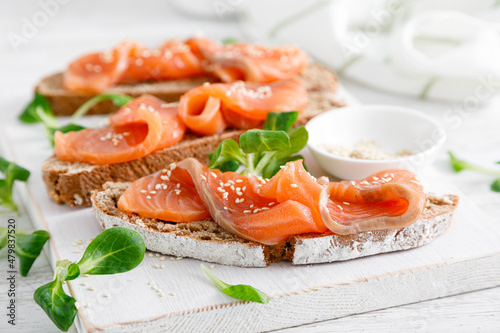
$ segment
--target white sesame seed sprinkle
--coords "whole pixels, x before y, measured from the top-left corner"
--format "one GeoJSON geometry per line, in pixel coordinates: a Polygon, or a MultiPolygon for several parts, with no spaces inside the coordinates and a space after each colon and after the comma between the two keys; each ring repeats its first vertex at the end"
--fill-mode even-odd
{"type": "Polygon", "coordinates": [[[343,210],[343,208],[339,205],[336,206],[341,210],[343,210]]]}
{"type": "Polygon", "coordinates": [[[234,182],[238,183],[242,183],[244,181],[242,179],[238,179],[234,182]]]}
{"type": "Polygon", "coordinates": [[[210,174],[211,174],[213,178],[217,178],[217,174],[214,172],[210,172],[210,174]]]}
{"type": "Polygon", "coordinates": [[[95,287],[91,286],[89,286],[88,290],[93,291],[95,290],[95,287]]]}
{"type": "Polygon", "coordinates": [[[151,199],[151,196],[149,195],[145,197],[148,199],[151,199]]]}
{"type": "Polygon", "coordinates": [[[350,205],[350,203],[348,202],[343,202],[344,205],[350,205]]]}
{"type": "Polygon", "coordinates": [[[140,193],[144,193],[144,194],[148,192],[145,190],[140,190],[140,193]]]}
{"type": "Polygon", "coordinates": [[[292,187],[295,188],[299,187],[298,186],[298,185],[293,183],[289,185],[292,187]]]}
{"type": "Polygon", "coordinates": [[[246,214],[251,213],[251,210],[245,210],[242,212],[246,214]]]}

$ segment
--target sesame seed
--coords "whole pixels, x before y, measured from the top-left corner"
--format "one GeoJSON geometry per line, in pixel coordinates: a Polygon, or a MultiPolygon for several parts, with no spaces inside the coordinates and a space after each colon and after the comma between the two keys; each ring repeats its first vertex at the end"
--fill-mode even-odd
{"type": "Polygon", "coordinates": [[[293,183],[289,185],[292,187],[295,188],[299,187],[298,186],[298,185],[293,183]]]}
{"type": "Polygon", "coordinates": [[[210,82],[205,82],[204,81],[203,86],[209,86],[210,84],[210,82]]]}
{"type": "Polygon", "coordinates": [[[207,181],[207,178],[203,175],[201,175],[201,177],[203,181],[207,181]]]}
{"type": "Polygon", "coordinates": [[[158,288],[156,285],[153,285],[151,288],[156,291],[158,288]]]}
{"type": "Polygon", "coordinates": [[[159,253],[155,253],[156,258],[157,257],[160,257],[160,254],[159,253]]]}
{"type": "Polygon", "coordinates": [[[354,186],[357,184],[353,181],[350,181],[350,183],[354,186]]]}
{"type": "Polygon", "coordinates": [[[242,196],[243,194],[241,191],[237,190],[236,189],[236,193],[238,196],[242,196]]]}
{"type": "Polygon", "coordinates": [[[160,259],[161,261],[165,261],[166,260],[166,256],[162,256],[160,259]]]}
{"type": "Polygon", "coordinates": [[[360,184],[369,185],[369,183],[365,180],[361,182],[360,183],[360,184]]]}
{"type": "Polygon", "coordinates": [[[85,306],[86,308],[90,308],[91,307],[91,303],[87,303],[85,306]]]}
{"type": "Polygon", "coordinates": [[[178,261],[183,259],[183,257],[181,256],[179,256],[175,259],[178,261]]]}
{"type": "Polygon", "coordinates": [[[80,304],[79,302],[75,302],[74,304],[76,309],[79,310],[81,305],[80,304]]]}
{"type": "Polygon", "coordinates": [[[176,167],[176,164],[174,163],[172,163],[168,166],[171,168],[169,169],[173,171],[176,167]]]}
{"type": "Polygon", "coordinates": [[[223,193],[225,192],[224,188],[223,190],[222,187],[217,187],[217,191],[223,193]]]}
{"type": "Polygon", "coordinates": [[[343,208],[339,205],[336,206],[341,210],[343,210],[343,208]]]}
{"type": "Polygon", "coordinates": [[[242,212],[246,214],[251,213],[251,210],[245,210],[242,212]]]}
{"type": "Polygon", "coordinates": [[[394,174],[392,172],[390,175],[391,178],[394,178],[394,174]]]}
{"type": "Polygon", "coordinates": [[[174,191],[176,195],[180,195],[181,191],[182,190],[177,189],[174,191]]]}
{"type": "Polygon", "coordinates": [[[152,190],[151,192],[150,190],[150,194],[156,194],[156,191],[152,190]]]}
{"type": "Polygon", "coordinates": [[[153,285],[155,283],[152,279],[148,284],[149,285],[153,285]]]}
{"type": "Polygon", "coordinates": [[[213,178],[217,178],[217,176],[215,172],[210,172],[210,174],[211,174],[213,178]]]}
{"type": "Polygon", "coordinates": [[[153,257],[153,253],[149,252],[151,253],[148,253],[149,258],[150,257],[153,257]]]}
{"type": "Polygon", "coordinates": [[[223,199],[227,199],[229,194],[228,192],[224,192],[223,195],[223,199]]]}
{"type": "Polygon", "coordinates": [[[140,193],[147,193],[147,191],[145,190],[141,190],[140,193]]]}
{"type": "Polygon", "coordinates": [[[84,277],[90,277],[90,274],[84,274],[84,277]]]}
{"type": "Polygon", "coordinates": [[[242,198],[238,201],[241,203],[246,199],[242,198]]]}
{"type": "Polygon", "coordinates": [[[171,296],[175,296],[177,295],[173,292],[171,292],[170,294],[171,296]]]}
{"type": "Polygon", "coordinates": [[[166,169],[162,169],[162,173],[165,173],[169,170],[166,169]]]}
{"type": "Polygon", "coordinates": [[[163,264],[159,267],[162,269],[164,269],[166,267],[165,264],[163,264]]]}
{"type": "Polygon", "coordinates": [[[244,181],[242,179],[238,179],[234,182],[238,183],[242,183],[244,181]]]}
{"type": "Polygon", "coordinates": [[[228,207],[224,206],[224,208],[223,206],[224,210],[228,210],[228,207]]]}
{"type": "Polygon", "coordinates": [[[161,178],[159,179],[164,180],[169,180],[168,176],[163,175],[159,177],[161,178]]]}
{"type": "Polygon", "coordinates": [[[216,266],[212,264],[213,265],[208,266],[211,268],[209,269],[212,269],[216,266]]]}
{"type": "Polygon", "coordinates": [[[169,169],[167,172],[167,177],[170,177],[172,173],[171,169],[170,171],[169,169]]]}
{"type": "Polygon", "coordinates": [[[269,206],[271,206],[275,204],[275,202],[271,202],[270,204],[269,202],[269,206]]]}
{"type": "Polygon", "coordinates": [[[95,290],[95,287],[91,286],[89,286],[88,290],[93,291],[95,290]]]}
{"type": "Polygon", "coordinates": [[[258,208],[254,210],[253,213],[256,213],[260,210],[258,208]]]}
{"type": "Polygon", "coordinates": [[[228,187],[232,184],[226,183],[222,185],[225,187],[228,187]]]}
{"type": "Polygon", "coordinates": [[[379,178],[375,176],[371,177],[374,179],[372,180],[379,180],[379,178]]]}
{"type": "Polygon", "coordinates": [[[173,257],[170,258],[171,261],[175,261],[175,258],[173,257]]]}
{"type": "Polygon", "coordinates": [[[148,199],[151,199],[151,196],[149,195],[145,197],[148,199]]]}
{"type": "Polygon", "coordinates": [[[228,184],[229,183],[234,185],[236,183],[234,181],[230,180],[228,180],[228,184]]]}
{"type": "Polygon", "coordinates": [[[159,269],[160,267],[156,262],[154,266],[156,269],[159,269]]]}
{"type": "Polygon", "coordinates": [[[87,283],[83,282],[79,284],[82,286],[87,286],[87,283]]]}
{"type": "Polygon", "coordinates": [[[177,183],[176,186],[176,188],[180,188],[180,183],[177,183]]]}
{"type": "Polygon", "coordinates": [[[110,298],[110,294],[106,293],[101,296],[108,298],[109,296],[110,298]]]}
{"type": "Polygon", "coordinates": [[[350,203],[348,202],[343,202],[344,205],[350,205],[350,203]]]}
{"type": "Polygon", "coordinates": [[[245,185],[242,189],[242,191],[245,191],[247,187],[245,185]]]}
{"type": "Polygon", "coordinates": [[[161,190],[162,185],[160,184],[156,184],[155,187],[156,190],[161,190]]]}

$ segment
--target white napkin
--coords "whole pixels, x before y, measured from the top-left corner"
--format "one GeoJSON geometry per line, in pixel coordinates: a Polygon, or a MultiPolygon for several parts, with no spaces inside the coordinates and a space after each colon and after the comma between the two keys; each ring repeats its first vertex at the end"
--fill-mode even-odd
{"type": "Polygon", "coordinates": [[[414,97],[475,103],[482,103],[500,92],[500,0],[433,0],[415,1],[377,0],[373,1],[359,0],[316,0],[312,1],[290,0],[254,0],[245,2],[243,28],[253,39],[263,42],[294,43],[308,51],[314,58],[338,71],[341,75],[375,88],[414,97]]]}

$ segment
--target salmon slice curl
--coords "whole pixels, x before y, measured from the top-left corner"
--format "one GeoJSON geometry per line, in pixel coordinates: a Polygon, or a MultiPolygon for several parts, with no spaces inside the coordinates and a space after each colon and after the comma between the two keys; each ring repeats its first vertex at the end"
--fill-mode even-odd
{"type": "Polygon", "coordinates": [[[188,44],[197,49],[206,60],[208,60],[205,70],[217,76],[224,82],[232,82],[240,80],[249,82],[260,83],[267,83],[282,80],[287,80],[293,78],[301,73],[308,66],[308,57],[305,52],[294,46],[288,45],[276,47],[265,47],[248,43],[243,43],[223,44],[204,38],[195,38],[188,41],[188,44]]]}
{"type": "Polygon", "coordinates": [[[303,84],[297,79],[277,82],[266,85],[247,83],[241,81],[231,84],[219,83],[201,86],[190,90],[181,97],[179,104],[179,115],[190,130],[195,133],[203,135],[221,134],[228,126],[241,129],[255,128],[264,122],[270,112],[301,111],[305,108],[308,102],[307,92],[303,84]]]}
{"type": "Polygon", "coordinates": [[[121,196],[118,201],[118,208],[123,211],[129,213],[135,213],[147,218],[153,218],[166,221],[179,222],[188,222],[202,220],[210,217],[210,213],[201,200],[197,192],[190,174],[184,169],[178,168],[173,164],[167,168],[133,182],[121,196]]]}
{"type": "Polygon", "coordinates": [[[73,162],[85,162],[93,164],[112,164],[130,161],[143,157],[156,150],[168,147],[182,140],[186,129],[184,125],[177,115],[177,107],[167,104],[155,97],[144,95],[126,104],[116,113],[110,117],[110,125],[102,128],[94,129],[86,129],[74,132],[63,133],[58,131],[55,134],[55,155],[59,160],[73,162]]]}
{"type": "Polygon", "coordinates": [[[98,93],[119,83],[141,82],[187,78],[204,74],[201,57],[192,52],[190,46],[180,40],[168,41],[156,49],[150,49],[130,40],[126,40],[113,49],[109,51],[85,55],[76,60],[69,65],[63,76],[63,85],[65,89],[72,91],[98,93]]]}
{"type": "MultiPolygon", "coordinates": [[[[188,158],[178,163],[175,170],[183,170],[182,178],[184,182],[178,188],[168,183],[164,191],[175,193],[175,199],[164,200],[168,194],[163,194],[157,199],[150,194],[152,189],[158,194],[156,187],[160,186],[158,178],[161,173],[146,177],[134,182],[119,200],[119,208],[127,212],[134,212],[146,217],[165,219],[171,215],[174,222],[187,222],[193,219],[182,219],[183,214],[193,217],[199,214],[206,217],[207,212],[217,224],[229,232],[242,238],[268,245],[273,245],[286,240],[293,235],[332,232],[344,235],[373,230],[401,228],[415,222],[425,207],[425,196],[421,186],[410,171],[392,170],[370,176],[371,182],[367,179],[356,182],[325,183],[319,182],[304,169],[302,161],[290,162],[272,178],[268,180],[259,177],[242,175],[234,172],[224,172],[209,169],[194,158],[188,158]],[[206,210],[203,212],[200,202],[206,210]],[[176,199],[183,204],[175,203],[176,199]]],[[[173,177],[169,174],[169,181],[173,177]]]]}

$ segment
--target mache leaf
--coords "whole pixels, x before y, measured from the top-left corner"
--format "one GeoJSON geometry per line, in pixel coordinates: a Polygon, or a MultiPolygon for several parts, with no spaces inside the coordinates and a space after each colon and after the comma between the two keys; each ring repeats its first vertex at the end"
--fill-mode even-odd
{"type": "Polygon", "coordinates": [[[36,289],[34,296],[35,302],[44,310],[47,315],[58,328],[63,331],[67,331],[71,326],[78,311],[75,306],[76,299],[66,294],[62,287],[62,282],[56,276],[55,280],[36,289]]]}
{"type": "Polygon", "coordinates": [[[49,103],[47,99],[42,95],[36,92],[33,100],[28,104],[19,117],[20,120],[25,123],[36,123],[42,121],[39,116],[37,110],[39,108],[45,113],[51,113],[51,108],[49,103]]]}
{"type": "Polygon", "coordinates": [[[120,273],[129,271],[139,265],[143,259],[145,251],[145,245],[141,236],[135,231],[122,227],[114,227],[104,231],[95,238],[88,246],[82,258],[78,263],[82,274],[91,274],[95,275],[120,273]]]}
{"type": "Polygon", "coordinates": [[[264,152],[286,150],[290,148],[290,139],[288,135],[285,131],[277,131],[265,130],[254,129],[247,131],[241,135],[239,140],[242,151],[247,154],[254,153],[260,153],[264,152]]]}
{"type": "Polygon", "coordinates": [[[497,178],[491,185],[491,190],[496,192],[500,192],[500,178],[497,178]]]}
{"type": "MultiPolygon", "coordinates": [[[[292,155],[294,156],[289,156],[279,159],[273,160],[267,164],[264,168],[262,172],[262,177],[265,178],[269,179],[273,177],[276,173],[278,173],[282,166],[286,165],[288,162],[295,161],[302,159],[303,160],[303,156],[299,155],[292,155]]],[[[303,165],[306,170],[308,170],[307,169],[304,162],[303,161],[303,165]]]]}
{"type": "Polygon", "coordinates": [[[201,264],[200,267],[220,291],[230,296],[244,301],[248,301],[261,303],[265,304],[269,303],[269,298],[266,294],[259,290],[249,285],[231,285],[224,282],[217,278],[205,265],[201,264]]]}
{"type": "Polygon", "coordinates": [[[264,123],[263,128],[264,130],[281,131],[288,131],[293,125],[297,121],[299,113],[297,110],[292,112],[273,112],[269,113],[264,123]]]}
{"type": "Polygon", "coordinates": [[[246,163],[242,151],[234,139],[226,139],[220,143],[216,150],[209,155],[209,168],[215,169],[219,169],[224,172],[227,171],[237,171],[239,163],[244,164],[246,163]]]}
{"type": "Polygon", "coordinates": [[[39,256],[45,244],[49,238],[49,233],[44,230],[39,230],[29,234],[16,234],[16,240],[15,253],[19,260],[20,264],[20,272],[22,276],[27,276],[34,262],[39,256]]]}

